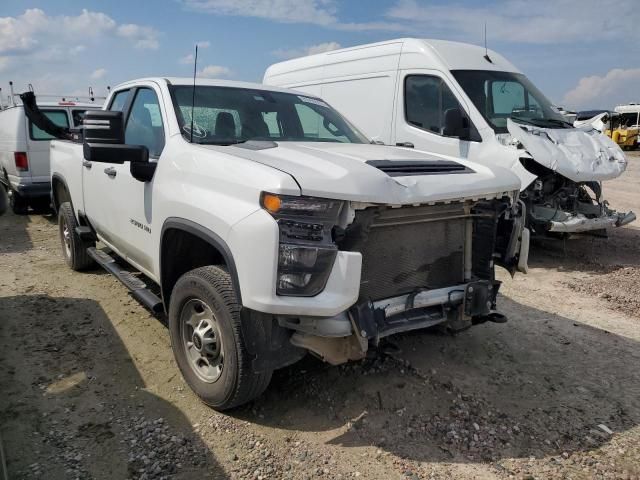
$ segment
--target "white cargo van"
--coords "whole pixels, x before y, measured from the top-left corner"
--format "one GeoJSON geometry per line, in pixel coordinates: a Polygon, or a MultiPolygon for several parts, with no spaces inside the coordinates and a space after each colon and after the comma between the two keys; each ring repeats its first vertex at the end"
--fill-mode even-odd
{"type": "Polygon", "coordinates": [[[374,141],[418,149],[510,169],[518,175],[522,184],[521,198],[527,206],[527,225],[537,233],[570,233],[601,230],[630,223],[636,214],[615,212],[603,198],[601,181],[619,177],[627,167],[625,156],[616,144],[590,127],[575,128],[521,72],[501,55],[477,46],[450,41],[415,39],[398,39],[389,41],[343,49],[274,64],[264,74],[264,84],[295,88],[321,97],[342,113],[374,141]]]}
{"type": "MultiPolygon", "coordinates": [[[[11,95],[9,106],[0,110],[0,182],[7,191],[10,205],[15,214],[26,214],[29,206],[37,210],[48,207],[50,200],[49,142],[53,137],[31,123],[26,117],[23,105],[14,100],[16,96],[11,95]]],[[[62,127],[80,127],[85,110],[100,108],[103,98],[83,101],[72,100],[61,96],[59,100],[39,102],[40,110],[55,124],[62,127]]]]}

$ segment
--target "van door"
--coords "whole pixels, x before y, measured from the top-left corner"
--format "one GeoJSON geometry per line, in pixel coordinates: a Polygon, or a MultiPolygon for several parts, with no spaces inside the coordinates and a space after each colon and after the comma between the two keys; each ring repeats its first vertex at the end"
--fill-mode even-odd
{"type": "MultiPolygon", "coordinates": [[[[404,70],[399,72],[399,76],[395,117],[395,124],[393,144],[404,146],[413,146],[418,149],[445,155],[467,158],[471,144],[476,142],[462,141],[455,137],[443,136],[444,118],[446,110],[453,108],[458,108],[468,116],[468,109],[464,103],[460,102],[451,86],[439,71],[421,70],[404,70]]],[[[471,126],[473,132],[476,128],[471,126]]]]}
{"type": "MultiPolygon", "coordinates": [[[[85,213],[91,224],[100,236],[109,243],[113,243],[113,208],[112,203],[116,193],[113,187],[115,179],[106,174],[105,170],[114,165],[105,163],[91,162],[83,159],[83,190],[85,213]]],[[[130,89],[115,92],[109,110],[123,111],[129,101],[130,89]]]]}
{"type": "MultiPolygon", "coordinates": [[[[27,124],[27,153],[32,182],[35,183],[41,182],[48,183],[50,180],[50,140],[55,138],[40,129],[25,117],[27,124]]],[[[40,110],[55,124],[66,128],[69,127],[69,118],[66,108],[50,108],[44,107],[40,110]]]]}

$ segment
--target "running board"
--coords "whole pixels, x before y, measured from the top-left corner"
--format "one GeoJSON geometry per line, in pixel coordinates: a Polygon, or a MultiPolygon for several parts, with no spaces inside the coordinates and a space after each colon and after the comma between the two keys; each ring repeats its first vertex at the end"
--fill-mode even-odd
{"type": "Polygon", "coordinates": [[[112,256],[105,252],[94,247],[87,248],[88,255],[107,271],[113,275],[130,290],[132,296],[154,313],[161,313],[163,310],[162,300],[150,290],[149,290],[144,282],[120,266],[112,256]]]}

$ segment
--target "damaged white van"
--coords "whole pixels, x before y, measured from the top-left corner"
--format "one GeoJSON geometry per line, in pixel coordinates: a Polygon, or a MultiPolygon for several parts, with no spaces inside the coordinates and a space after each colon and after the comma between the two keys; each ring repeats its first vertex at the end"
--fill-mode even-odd
{"type": "Polygon", "coordinates": [[[322,97],[373,139],[382,143],[419,149],[510,169],[518,175],[522,183],[521,198],[527,206],[527,226],[537,234],[598,231],[627,224],[636,219],[633,212],[621,213],[611,209],[603,196],[602,181],[615,178],[624,172],[627,164],[624,154],[614,142],[590,127],[575,128],[519,70],[501,55],[477,46],[456,42],[408,38],[348,48],[278,63],[267,68],[263,83],[294,88],[322,97]]]}

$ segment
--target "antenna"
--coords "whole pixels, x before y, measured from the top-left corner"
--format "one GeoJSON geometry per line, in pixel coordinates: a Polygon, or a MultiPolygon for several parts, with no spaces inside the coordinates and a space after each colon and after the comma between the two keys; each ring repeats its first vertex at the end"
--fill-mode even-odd
{"type": "Polygon", "coordinates": [[[484,38],[485,54],[483,58],[489,62],[489,63],[493,63],[491,59],[488,54],[487,41],[487,25],[485,20],[484,27],[484,38]]]}
{"type": "Polygon", "coordinates": [[[195,95],[196,84],[197,64],[198,50],[198,46],[196,42],[195,48],[194,67],[193,79],[192,102],[191,115],[190,138],[190,143],[193,143],[194,115],[195,95]]]}

